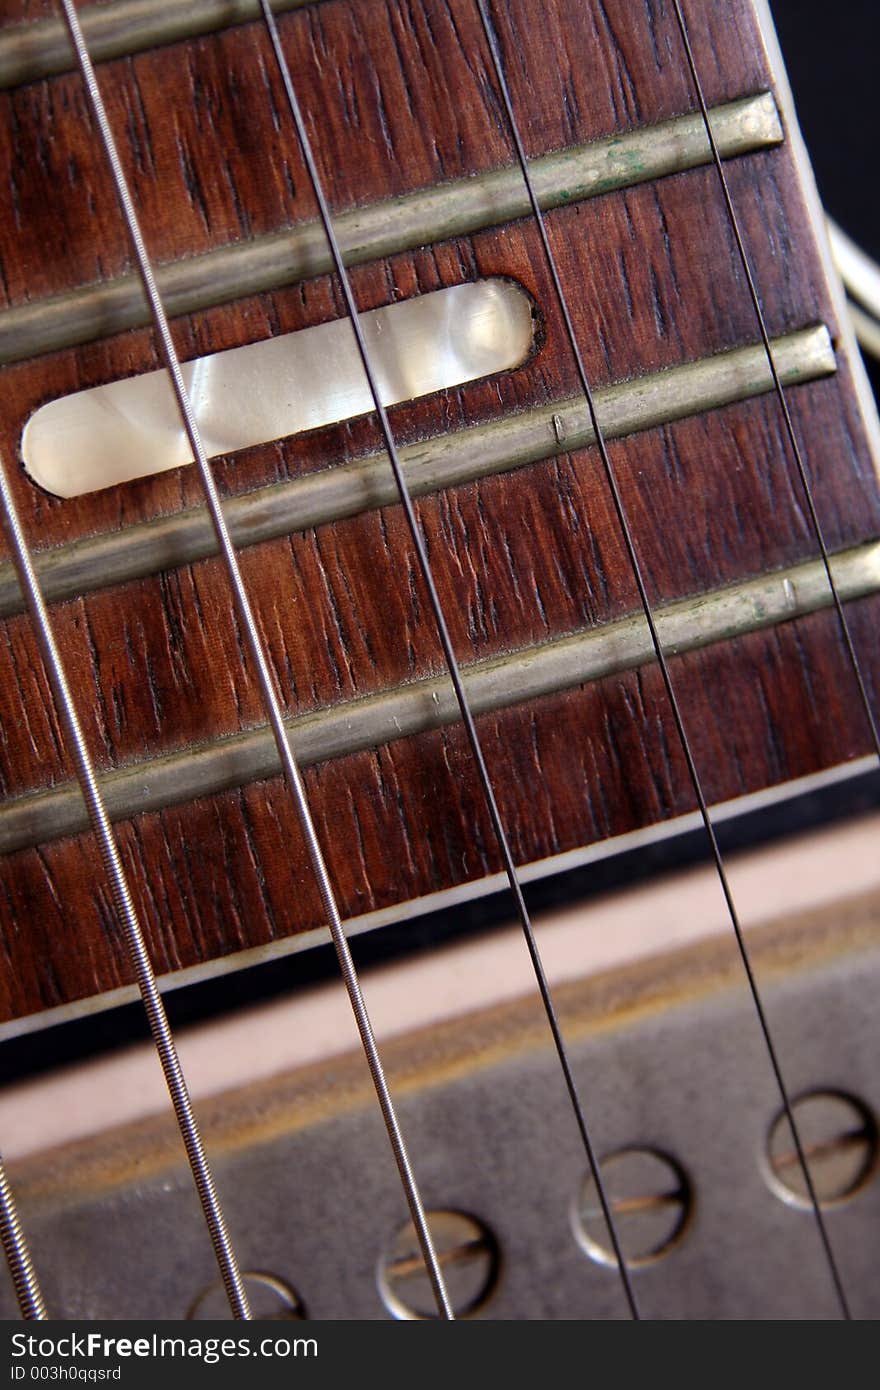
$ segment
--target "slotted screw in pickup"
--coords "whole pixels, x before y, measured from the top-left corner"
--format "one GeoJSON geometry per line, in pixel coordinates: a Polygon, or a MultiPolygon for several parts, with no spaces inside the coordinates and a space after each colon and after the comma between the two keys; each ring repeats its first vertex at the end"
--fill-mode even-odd
{"type": "MultiPolygon", "coordinates": [[[[454,1210],[437,1210],[426,1213],[455,1317],[465,1317],[473,1313],[487,1301],[497,1281],[498,1265],[498,1248],[496,1240],[484,1224],[472,1216],[454,1210]]],[[[385,1305],[394,1316],[403,1319],[428,1319],[436,1317],[436,1305],[412,1225],[408,1222],[398,1230],[379,1263],[379,1288],[385,1305]]]]}

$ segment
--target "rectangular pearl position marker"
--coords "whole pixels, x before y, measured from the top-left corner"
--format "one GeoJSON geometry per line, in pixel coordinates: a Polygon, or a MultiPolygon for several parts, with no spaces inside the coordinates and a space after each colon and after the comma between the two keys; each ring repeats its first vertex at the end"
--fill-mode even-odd
{"type": "MultiPolygon", "coordinates": [[[[196,359],[183,365],[183,375],[208,457],[214,457],[369,413],[374,406],[348,319],[338,320],[196,359]]],[[[422,295],[360,315],[384,405],[389,406],[520,366],[530,352],[534,333],[531,300],[519,286],[507,280],[485,279],[422,295]]],[[[43,405],[29,419],[22,434],[22,454],[26,473],[51,494],[67,499],[193,462],[168,375],[162,369],[78,392],[43,405]]]]}

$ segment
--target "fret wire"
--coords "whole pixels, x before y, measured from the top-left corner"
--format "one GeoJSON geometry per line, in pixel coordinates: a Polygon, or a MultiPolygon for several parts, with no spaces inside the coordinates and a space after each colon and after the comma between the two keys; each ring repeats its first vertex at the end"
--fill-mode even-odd
{"type": "Polygon", "coordinates": [[[720,847],[669,668],[616,473],[595,408],[594,399],[542,211],[538,201],[504,69],[497,37],[484,0],[474,0],[480,17],[520,168],[528,191],[533,217],[537,226],[581,386],[589,412],[605,476],[637,589],[705,832],[769,1060],[802,1169],[820,1239],[841,1314],[848,1321],[852,1315],[795,1119],[791,1101],[746,943],[720,847]]]}
{"type": "Polygon", "coordinates": [[[424,537],[412,501],[363,331],[349,278],[284,51],[270,0],[259,1],[323,226],[384,441],[399,497],[428,595],[448,671],[515,906],[569,1099],[609,1234],[630,1315],[634,1320],[640,1317],[638,1303],[622,1249],[612,1209],[586,1119],[584,1109],[509,842],[426,549],[424,537]]]}
{"type": "Polygon", "coordinates": [[[849,624],[831,565],[830,556],[806,467],[803,453],[773,353],[768,328],[717,141],[715,137],[684,14],[679,0],[673,0],[674,10],[693,86],[711,151],[713,164],[717,173],[728,218],[754,310],[791,452],[795,462],[815,539],[818,545],[850,666],[854,676],[875,752],[880,760],[880,731],[869,697],[849,624]]]}
{"type": "Polygon", "coordinates": [[[169,373],[190,447],[198,468],[206,502],[278,750],[281,763],[295,806],[355,1021],[440,1316],[452,1321],[453,1312],[407,1149],[400,1127],[311,811],[302,777],[285,731],[283,714],[222,508],[220,497],[204,448],[195,415],[185,387],[180,362],[112,132],[106,110],[73,0],[61,0],[66,24],[112,176],[150,311],[163,362],[169,373]]]}
{"type": "Polygon", "coordinates": [[[22,1317],[26,1320],[46,1320],[48,1315],[45,1303],[3,1161],[0,1156],[0,1237],[22,1317]]]}
{"type": "Polygon", "coordinates": [[[111,890],[116,916],[126,941],[133,970],[149,1024],[227,1296],[236,1318],[247,1319],[250,1315],[247,1296],[218,1195],[192,1107],[190,1095],[114,835],[84,737],[28,545],[11,490],[4,461],[0,457],[0,499],[16,572],[35,630],[58,713],[64,727],[93,832],[97,838],[111,890]]]}

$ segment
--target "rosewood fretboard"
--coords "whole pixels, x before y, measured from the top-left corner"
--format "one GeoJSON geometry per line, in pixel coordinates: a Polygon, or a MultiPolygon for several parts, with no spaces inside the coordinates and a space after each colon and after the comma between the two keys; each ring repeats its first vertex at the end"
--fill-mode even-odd
{"type": "MultiPolygon", "coordinates": [[[[517,861],[528,864],[691,812],[694,800],[589,431],[535,226],[528,217],[472,0],[331,0],[288,8],[280,23],[363,310],[482,276],[513,277],[534,298],[537,348],[523,368],[392,411],[460,659],[472,672],[480,729],[517,861]]],[[[654,600],[664,618],[680,698],[709,801],[729,800],[865,754],[869,742],[794,469],[669,5],[650,3],[499,0],[494,9],[517,112],[548,210],[548,225],[654,600]]],[[[65,502],[43,494],[19,471],[15,489],[42,572],[159,973],[256,950],[319,927],[322,915],[207,528],[192,468],[65,502]]],[[[369,419],[242,452],[217,464],[251,594],[295,733],[344,915],[358,919],[496,872],[499,866],[401,515],[369,419]]],[[[190,358],[340,316],[297,146],[260,25],[219,27],[203,4],[200,33],[176,24],[126,35],[126,0],[100,7],[110,47],[99,74],[153,258],[160,262],[181,355],[190,358]]],[[[0,225],[0,449],[14,462],[24,422],[48,398],[158,366],[119,217],[79,83],[42,19],[53,6],[10,0],[0,42],[3,215],[0,225]]],[[[875,575],[880,496],[836,313],[810,226],[791,125],[748,2],[691,6],[692,38],[706,88],[828,543],[838,553],[852,631],[869,681],[877,679],[875,575]]],[[[11,1020],[121,988],[130,978],[28,623],[7,566],[0,571],[0,696],[2,1011],[11,1020]]]]}

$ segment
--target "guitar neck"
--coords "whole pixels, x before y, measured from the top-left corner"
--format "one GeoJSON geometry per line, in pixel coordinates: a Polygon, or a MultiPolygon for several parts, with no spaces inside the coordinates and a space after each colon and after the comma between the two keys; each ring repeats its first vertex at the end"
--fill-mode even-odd
{"type": "MultiPolygon", "coordinates": [[[[304,108],[321,124],[315,146],[360,310],[490,276],[515,281],[534,302],[535,344],[524,365],[392,410],[455,650],[468,680],[516,863],[552,867],[562,856],[692,812],[694,799],[597,452],[555,293],[487,76],[487,53],[472,5],[415,7],[405,16],[377,5],[326,3],[282,15],[304,108]]],[[[613,15],[557,0],[534,25],[531,6],[500,5],[497,34],[580,346],[648,588],[672,650],[671,667],[708,802],[723,802],[832,768],[870,748],[801,489],[672,14],[619,5],[613,15]]],[[[79,497],[51,498],[21,473],[12,480],[82,706],[82,720],[137,891],[157,972],[200,969],[313,938],[325,917],[283,783],[254,672],[242,655],[195,470],[181,468],[79,497]]],[[[500,871],[500,859],[406,535],[370,420],[358,420],[222,457],[214,466],[309,789],[343,917],[364,926],[500,871]]],[[[100,78],[184,359],[306,329],[340,313],[294,133],[275,134],[280,97],[255,21],[224,29],[208,5],[186,35],[155,5],[126,48],[125,2],[84,15],[102,26],[100,78]]],[[[877,485],[850,356],[810,214],[795,128],[750,3],[701,8],[691,17],[692,39],[799,438],[809,445],[815,504],[840,567],[854,639],[870,671],[877,485]]],[[[4,224],[6,367],[3,454],[15,458],[26,421],[44,401],[160,366],[77,73],[59,70],[53,22],[6,30],[7,114],[20,133],[7,175],[19,213],[4,224]],[[48,77],[13,65],[25,37],[48,77]]],[[[59,742],[12,573],[6,575],[4,806],[8,1019],[109,998],[129,981],[126,954],[102,909],[82,800],[59,742]]]]}
{"type": "MultiPolygon", "coordinates": [[[[367,1201],[391,1241],[382,1304],[397,1317],[430,1315],[387,1280],[428,1279],[443,1312],[443,1280],[371,1034],[347,939],[394,923],[405,946],[430,911],[442,944],[450,905],[510,889],[576,1118],[563,1168],[589,1161],[584,1186],[554,1168],[546,1220],[566,1223],[559,1192],[577,1213],[564,1261],[619,1273],[614,1299],[639,1312],[630,1274],[659,1251],[623,1248],[614,1220],[647,1182],[649,1218],[676,1209],[664,1254],[694,1219],[694,1173],[659,1121],[688,1109],[688,1056],[722,1050],[752,1020],[756,1054],[693,1086],[749,1092],[734,1121],[742,1164],[753,1161],[749,1125],[770,1126],[770,1181],[755,1212],[799,1266],[818,1235],[829,1268],[804,1284],[809,1308],[849,1307],[797,1125],[785,1147],[787,1087],[750,958],[724,827],[755,808],[790,807],[874,767],[880,548],[879,432],[828,255],[816,194],[763,5],[495,0],[329,0],[263,5],[136,0],[75,7],[11,0],[0,38],[0,179],[10,192],[0,222],[0,435],[7,537],[0,552],[0,945],[0,1036],[13,1039],[144,998],[234,1312],[246,1311],[210,1184],[205,1182],[159,991],[281,960],[301,979],[309,948],[333,940],[415,1227],[406,1233],[392,1168],[367,1201]],[[730,934],[679,959],[571,987],[570,1063],[521,885],[632,853],[682,832],[700,833],[719,878],[730,934]],[[677,979],[664,1052],[677,1099],[658,1084],[651,1107],[598,1105],[602,1156],[645,1150],[608,1205],[573,1075],[588,1073],[606,985],[631,1000],[600,1047],[605,1100],[630,1075],[653,1088],[654,1010],[667,970],[677,979]],[[727,1010],[728,968],[749,981],[740,1015],[727,1010]],[[808,1233],[785,1225],[787,1201],[815,1217],[808,1233]],[[800,1164],[807,1195],[785,1185],[800,1164]]],[[[456,1103],[493,1114],[485,1177],[500,1193],[508,1095],[527,1095],[517,1126],[537,1140],[534,1114],[551,1069],[525,1018],[534,1001],[503,1023],[520,1037],[514,1076],[480,1009],[459,1025],[479,1042],[472,1061],[418,1074],[412,1124],[433,1192],[459,1190],[452,1208],[432,1207],[452,1250],[476,1251],[498,1276],[498,1221],[467,1226],[486,1196],[432,1134],[456,1103]]],[[[332,1126],[352,1127],[345,1153],[380,1119],[352,1101],[347,1061],[332,1104],[308,1130],[316,1177],[299,1198],[315,1202],[332,1126]]],[[[245,1105],[248,1185],[260,1197],[265,1168],[296,1163],[300,1133],[283,1102],[286,1141],[270,1157],[245,1105]]],[[[826,1079],[834,1109],[849,1071],[860,1097],[869,1084],[851,1038],[826,1079]]],[[[844,1195],[860,1192],[873,1161],[872,1100],[856,1099],[862,1165],[844,1195]]],[[[770,982],[798,930],[769,927],[754,947],[770,982]]],[[[57,1201],[41,1159],[23,1184],[28,1204],[57,1201]]],[[[843,953],[850,964],[874,938],[872,901],[843,953]]],[[[804,1091],[818,1061],[796,1038],[785,1054],[804,1058],[791,1095],[804,1091]]],[[[826,963],[824,917],[803,959],[826,963]]],[[[782,984],[774,1011],[787,1038],[794,1026],[782,984]]],[[[712,1148],[709,1102],[691,1137],[712,1148]]],[[[681,1273],[689,1303],[706,1262],[681,1273]]],[[[837,985],[803,984],[824,1009],[837,985]]],[[[152,1130],[144,1161],[166,1176],[152,1130]]],[[[333,1069],[290,1082],[297,1097],[333,1069]]],[[[712,1223],[705,1260],[725,1247],[712,1223]]],[[[305,1293],[331,1317],[342,1304],[305,1293]]]]}

